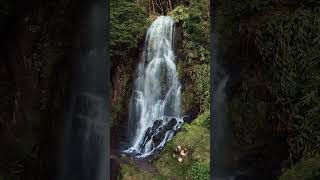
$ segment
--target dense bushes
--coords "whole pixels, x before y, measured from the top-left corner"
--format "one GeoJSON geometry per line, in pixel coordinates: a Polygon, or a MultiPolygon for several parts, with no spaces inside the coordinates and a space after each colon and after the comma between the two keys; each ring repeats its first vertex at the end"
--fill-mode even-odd
{"type": "Polygon", "coordinates": [[[319,83],[319,65],[320,61],[319,44],[319,7],[308,6],[312,1],[287,1],[233,1],[229,1],[220,1],[217,16],[217,32],[219,48],[218,61],[225,66],[231,77],[228,85],[229,91],[228,111],[232,122],[235,141],[240,147],[246,148],[266,142],[265,138],[274,137],[280,139],[285,138],[289,146],[289,155],[283,159],[290,159],[292,163],[301,158],[317,157],[319,153],[320,138],[319,83]]]}
{"type": "MultiPolygon", "coordinates": [[[[318,50],[320,48],[318,39],[320,39],[318,32],[320,27],[316,25],[319,21],[319,9],[300,9],[291,14],[283,15],[276,15],[266,19],[265,23],[261,25],[263,29],[255,30],[261,32],[254,35],[254,44],[259,56],[259,60],[253,60],[249,59],[245,62],[258,69],[245,69],[242,75],[243,80],[237,92],[237,96],[232,98],[229,109],[231,114],[235,121],[236,133],[244,130],[239,137],[244,137],[240,140],[242,144],[249,138],[253,139],[261,128],[270,127],[274,135],[286,136],[290,146],[290,153],[292,160],[304,156],[310,156],[317,155],[320,143],[319,132],[320,132],[319,107],[319,92],[320,82],[318,77],[320,54],[318,50]],[[241,104],[246,104],[245,110],[241,106],[241,104]],[[250,77],[246,74],[254,74],[250,77]]],[[[251,144],[252,140],[246,142],[251,144]]]]}
{"type": "Polygon", "coordinates": [[[210,106],[210,65],[206,64],[202,64],[200,65],[194,65],[190,67],[189,72],[192,83],[194,87],[193,87],[196,97],[195,95],[197,102],[201,103],[200,104],[200,111],[203,112],[206,110],[208,110],[210,106]]]}
{"type": "Polygon", "coordinates": [[[185,62],[189,64],[202,63],[210,63],[210,25],[208,9],[208,1],[198,0],[192,2],[190,6],[191,7],[179,6],[173,10],[171,14],[174,19],[178,25],[182,26],[182,32],[184,39],[182,42],[182,48],[177,50],[178,52],[182,54],[185,62]]]}
{"type": "Polygon", "coordinates": [[[311,156],[319,154],[320,144],[320,114],[319,110],[320,106],[320,96],[319,92],[320,84],[319,78],[320,68],[320,37],[319,33],[320,29],[319,25],[320,21],[320,9],[300,9],[288,16],[275,17],[268,23],[265,31],[262,35],[259,47],[263,62],[268,65],[268,73],[265,75],[269,82],[269,90],[271,94],[272,108],[269,115],[271,120],[275,121],[280,124],[286,124],[285,129],[290,135],[288,139],[291,147],[290,151],[293,158],[298,158],[302,156],[311,156]]]}
{"type": "Polygon", "coordinates": [[[201,113],[209,109],[210,103],[210,39],[210,33],[209,29],[210,24],[209,17],[209,6],[208,1],[200,0],[195,0],[190,2],[190,6],[182,5],[177,6],[173,11],[169,13],[173,18],[175,20],[177,28],[182,35],[181,43],[176,50],[179,55],[180,59],[178,59],[179,73],[181,78],[184,83],[184,92],[182,97],[183,107],[185,110],[185,106],[198,106],[201,113]],[[195,101],[190,105],[191,101],[195,101]]]}
{"type": "MultiPolygon", "coordinates": [[[[142,8],[135,3],[128,0],[122,0],[120,1],[114,0],[110,2],[110,13],[111,11],[110,18],[111,26],[110,37],[110,57],[119,57],[126,58],[130,57],[129,52],[133,50],[137,50],[140,41],[142,40],[148,26],[149,22],[148,16],[145,13],[142,8]]],[[[112,58],[113,62],[117,59],[112,58]]]]}

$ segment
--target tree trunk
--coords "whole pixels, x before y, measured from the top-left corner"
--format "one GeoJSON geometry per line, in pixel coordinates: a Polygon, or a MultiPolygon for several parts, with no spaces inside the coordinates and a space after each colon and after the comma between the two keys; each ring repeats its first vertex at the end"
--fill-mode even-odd
{"type": "Polygon", "coordinates": [[[174,10],[172,9],[172,5],[171,0],[168,0],[169,8],[170,11],[174,10]]]}

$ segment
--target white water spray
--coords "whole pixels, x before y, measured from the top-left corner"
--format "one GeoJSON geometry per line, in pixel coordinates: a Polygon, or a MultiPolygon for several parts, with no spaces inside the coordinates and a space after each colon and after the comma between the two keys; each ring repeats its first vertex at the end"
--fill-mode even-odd
{"type": "Polygon", "coordinates": [[[172,18],[168,16],[159,16],[148,29],[144,46],[144,49],[141,60],[137,68],[137,76],[134,83],[134,90],[130,104],[129,117],[129,122],[135,122],[137,128],[134,131],[132,140],[130,143],[130,148],[124,151],[127,153],[134,153],[138,157],[146,157],[150,155],[156,150],[162,149],[166,142],[171,139],[175,132],[181,125],[183,121],[180,115],[180,106],[181,86],[178,80],[178,76],[175,63],[175,57],[173,47],[174,22],[172,18]]]}

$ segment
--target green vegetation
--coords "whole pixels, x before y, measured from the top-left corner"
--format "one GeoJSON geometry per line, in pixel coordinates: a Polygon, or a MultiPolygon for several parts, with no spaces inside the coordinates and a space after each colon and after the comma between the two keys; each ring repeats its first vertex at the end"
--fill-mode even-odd
{"type": "Polygon", "coordinates": [[[192,179],[195,180],[209,180],[210,178],[210,169],[208,165],[207,167],[207,165],[196,162],[197,163],[193,163],[191,168],[192,172],[192,179]]]}
{"type": "Polygon", "coordinates": [[[183,5],[179,5],[170,12],[169,13],[173,18],[177,25],[177,29],[182,36],[180,45],[177,46],[176,52],[181,55],[181,59],[178,60],[179,73],[180,78],[184,82],[183,86],[185,89],[182,95],[182,109],[184,113],[188,113],[192,112],[191,108],[199,105],[199,112],[201,113],[210,107],[210,31],[209,6],[208,1],[200,0],[193,0],[189,6],[183,5]]]}
{"type": "Polygon", "coordinates": [[[141,171],[135,167],[135,166],[130,163],[128,164],[122,164],[121,166],[121,170],[120,174],[121,174],[119,178],[123,180],[135,180],[154,179],[152,174],[149,174],[151,173],[141,171]]]}
{"type": "Polygon", "coordinates": [[[319,154],[320,146],[320,121],[319,117],[320,113],[318,110],[320,106],[320,95],[319,93],[320,81],[318,73],[320,72],[318,66],[320,62],[320,37],[319,33],[320,28],[318,24],[320,21],[320,8],[311,10],[299,9],[290,15],[282,17],[275,17],[267,25],[266,31],[262,35],[261,41],[264,45],[259,44],[259,50],[264,63],[269,64],[268,73],[265,77],[269,80],[271,88],[270,91],[272,99],[273,108],[270,115],[272,119],[278,123],[287,123],[286,127],[289,132],[295,135],[289,137],[291,154],[292,157],[311,156],[319,154]],[[279,119],[277,118],[285,115],[287,118],[279,119]]]}
{"type": "Polygon", "coordinates": [[[113,90],[112,105],[113,105],[112,112],[112,127],[119,127],[126,118],[124,112],[127,112],[126,105],[130,96],[132,79],[131,79],[134,73],[134,68],[136,67],[136,63],[139,59],[138,55],[139,53],[139,44],[143,39],[147,29],[151,21],[143,9],[136,3],[129,0],[124,0],[120,1],[110,1],[110,21],[111,25],[110,36],[110,56],[112,65],[111,69],[113,73],[111,73],[113,90]]]}
{"type": "Polygon", "coordinates": [[[120,174],[118,178],[124,180],[166,180],[169,178],[158,174],[154,174],[149,172],[139,170],[139,169],[132,164],[132,162],[128,161],[130,162],[125,162],[121,164],[121,170],[120,174]]]}
{"type": "Polygon", "coordinates": [[[289,169],[285,171],[284,172],[280,177],[279,180],[316,180],[320,179],[320,159],[318,158],[310,158],[312,159],[302,160],[289,169]]]}
{"type": "Polygon", "coordinates": [[[192,65],[188,73],[190,73],[190,77],[194,87],[193,87],[196,97],[197,102],[201,103],[200,104],[200,111],[203,112],[206,110],[208,110],[210,106],[210,64],[203,64],[199,65],[192,65]]]}
{"type": "MultiPolygon", "coordinates": [[[[242,122],[247,124],[239,124],[239,128],[244,127],[247,129],[259,131],[268,121],[273,123],[273,132],[280,134],[287,134],[291,146],[290,151],[292,158],[298,158],[302,156],[314,155],[318,153],[320,141],[318,134],[320,132],[319,125],[319,111],[317,111],[320,104],[318,90],[320,86],[318,78],[318,73],[319,69],[316,64],[318,64],[320,55],[318,50],[319,48],[319,26],[316,25],[319,20],[319,9],[309,10],[299,9],[288,15],[275,15],[267,19],[263,26],[265,30],[258,29],[253,38],[258,54],[260,61],[247,62],[254,66],[258,66],[260,69],[251,71],[256,76],[247,76],[243,75],[243,81],[240,87],[240,96],[235,97],[230,105],[232,114],[237,112],[232,107],[241,108],[240,104],[246,104],[245,110],[239,110],[239,114],[233,116],[238,119],[244,118],[236,122],[242,122]]],[[[242,133],[249,135],[253,133],[242,133]]]]}
{"type": "Polygon", "coordinates": [[[158,160],[157,158],[154,163],[156,167],[159,171],[161,175],[172,177],[178,177],[182,179],[185,177],[190,177],[194,178],[201,177],[209,177],[210,155],[210,132],[207,126],[206,127],[206,122],[210,119],[208,116],[208,111],[200,116],[190,124],[185,124],[180,132],[178,132],[174,138],[166,145],[164,149],[161,153],[158,160]],[[173,156],[174,150],[177,146],[181,146],[187,148],[189,152],[186,157],[183,158],[182,162],[180,162],[175,158],[173,156]],[[201,175],[201,173],[205,173],[201,175]]]}
{"type": "Polygon", "coordinates": [[[113,62],[119,57],[124,59],[129,58],[130,60],[130,54],[133,51],[137,51],[139,42],[142,40],[150,21],[145,13],[142,8],[135,3],[128,0],[123,0],[119,1],[113,0],[110,3],[110,13],[111,11],[110,18],[111,26],[110,35],[111,33],[110,41],[111,39],[110,46],[110,55],[113,62]]]}
{"type": "Polygon", "coordinates": [[[192,0],[190,7],[183,6],[179,6],[174,9],[171,14],[175,21],[181,26],[184,39],[182,42],[182,48],[177,51],[183,54],[184,60],[182,61],[187,61],[188,64],[203,63],[210,63],[210,32],[209,5],[209,1],[199,0],[192,0]]]}
{"type": "Polygon", "coordinates": [[[208,8],[208,1],[200,0],[196,0],[191,3],[190,7],[180,6],[176,7],[171,13],[172,16],[175,21],[180,27],[182,31],[183,38],[182,45],[177,50],[177,52],[182,54],[183,59],[182,60],[184,64],[189,65],[206,63],[210,63],[210,28],[210,24],[208,8]]]}
{"type": "MultiPolygon", "coordinates": [[[[253,1],[249,0],[243,1],[236,1],[228,0],[218,2],[217,13],[217,39],[219,44],[217,61],[227,69],[231,76],[228,110],[233,127],[234,144],[242,148],[247,148],[264,143],[266,138],[273,137],[278,139],[285,138],[289,146],[287,159],[293,164],[300,159],[318,157],[320,141],[319,135],[320,131],[319,92],[319,64],[320,60],[319,31],[319,4],[315,1],[253,1]]],[[[299,167],[305,167],[305,175],[302,171],[296,172],[307,179],[310,168],[306,163],[300,163],[299,167]]],[[[292,174],[295,170],[293,169],[287,173],[292,174]]],[[[283,178],[292,176],[286,175],[283,178]]]]}

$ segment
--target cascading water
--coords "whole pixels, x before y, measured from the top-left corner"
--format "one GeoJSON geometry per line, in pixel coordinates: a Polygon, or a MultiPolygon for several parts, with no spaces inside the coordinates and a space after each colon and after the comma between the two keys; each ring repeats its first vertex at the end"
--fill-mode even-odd
{"type": "Polygon", "coordinates": [[[175,61],[175,57],[173,47],[174,22],[172,18],[168,16],[159,16],[148,29],[144,46],[144,49],[141,60],[137,68],[137,76],[134,83],[134,87],[129,109],[129,129],[136,127],[131,140],[130,147],[123,152],[135,154],[138,157],[146,157],[163,148],[164,144],[171,139],[175,131],[182,125],[183,120],[180,116],[180,106],[181,86],[178,80],[178,76],[175,61]]]}

